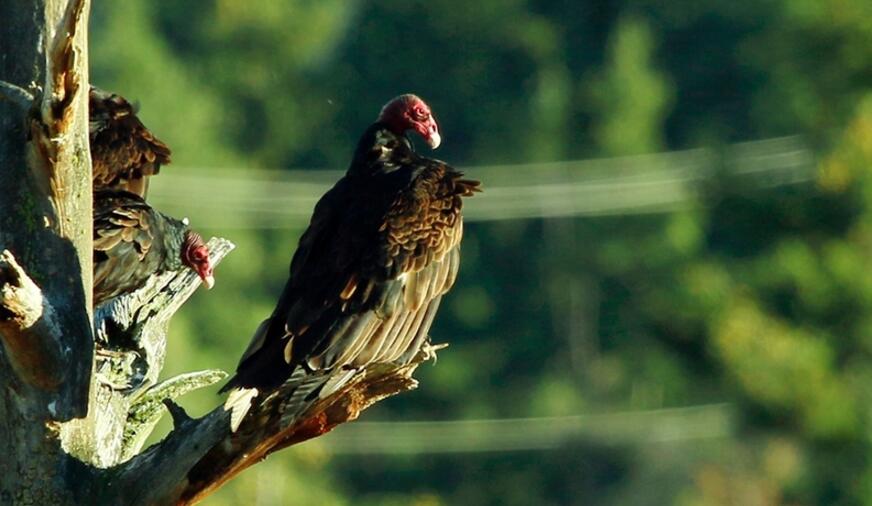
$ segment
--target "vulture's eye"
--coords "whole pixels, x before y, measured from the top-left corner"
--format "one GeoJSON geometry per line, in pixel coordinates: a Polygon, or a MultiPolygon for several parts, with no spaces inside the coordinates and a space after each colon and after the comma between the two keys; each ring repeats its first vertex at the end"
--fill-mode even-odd
{"type": "Polygon", "coordinates": [[[426,119],[427,115],[427,113],[422,107],[418,106],[413,108],[412,113],[414,119],[418,120],[422,120],[426,119]]]}

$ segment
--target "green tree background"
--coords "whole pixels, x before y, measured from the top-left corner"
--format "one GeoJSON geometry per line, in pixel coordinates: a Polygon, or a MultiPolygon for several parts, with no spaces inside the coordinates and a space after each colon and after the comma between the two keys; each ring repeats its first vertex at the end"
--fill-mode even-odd
{"type": "MultiPolygon", "coordinates": [[[[521,201],[541,183],[616,177],[631,164],[636,177],[653,177],[673,164],[647,154],[705,147],[715,154],[692,181],[689,204],[654,210],[469,222],[460,277],[431,332],[436,340],[452,342],[435,367],[420,369],[421,388],[366,412],[363,422],[446,421],[541,418],[508,438],[477,450],[499,425],[461,424],[487,433],[463,432],[470,446],[442,444],[430,425],[412,426],[407,450],[379,450],[402,442],[392,425],[363,433],[352,426],[272,457],[234,480],[205,504],[446,505],[759,505],[872,504],[872,269],[867,268],[872,247],[872,3],[862,0],[684,1],[413,0],[402,2],[324,0],[94,1],[91,46],[92,82],[138,101],[146,124],[173,147],[173,162],[154,184],[155,203],[175,215],[189,214],[202,233],[229,237],[239,247],[218,270],[213,292],[199,292],[174,321],[166,374],[217,366],[231,371],[256,324],[270,312],[287,274],[287,266],[306,217],[286,218],[233,181],[281,178],[310,200],[319,196],[306,181],[345,167],[357,137],[389,97],[412,90],[429,100],[446,140],[438,155],[494,188],[514,187],[521,201]],[[743,164],[730,162],[737,142],[796,135],[813,156],[808,177],[782,182],[753,171],[772,161],[745,144],[743,164]],[[621,156],[601,168],[551,162],[621,156]],[[671,409],[701,406],[714,416],[692,420],[671,409]],[[665,413],[678,413],[663,436],[649,420],[665,413]],[[579,425],[576,431],[556,433],[555,419],[579,425]],[[176,184],[192,189],[189,195],[170,194],[176,184]]],[[[185,405],[199,414],[218,402],[212,391],[190,396],[185,405]]]]}

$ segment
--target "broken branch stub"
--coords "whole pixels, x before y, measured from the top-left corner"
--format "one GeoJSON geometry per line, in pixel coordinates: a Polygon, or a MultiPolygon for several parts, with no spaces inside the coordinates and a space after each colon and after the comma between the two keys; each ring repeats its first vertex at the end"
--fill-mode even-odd
{"type": "Polygon", "coordinates": [[[54,390],[62,381],[63,334],[52,307],[43,295],[42,291],[18,263],[10,251],[4,249],[0,254],[0,334],[6,354],[18,378],[26,383],[44,390],[54,390]]]}

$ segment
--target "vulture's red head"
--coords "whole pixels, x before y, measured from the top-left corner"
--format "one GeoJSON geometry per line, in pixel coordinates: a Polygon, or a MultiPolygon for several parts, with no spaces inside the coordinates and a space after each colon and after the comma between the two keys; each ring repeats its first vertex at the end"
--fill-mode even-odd
{"type": "Polygon", "coordinates": [[[195,271],[208,289],[212,288],[214,284],[213,270],[209,258],[209,251],[201,236],[190,230],[186,232],[181,254],[183,263],[195,271]]]}
{"type": "Polygon", "coordinates": [[[388,102],[381,110],[378,120],[386,125],[394,134],[403,135],[407,130],[412,130],[420,134],[432,149],[437,149],[441,142],[438,126],[432,114],[430,107],[420,98],[412,94],[405,94],[397,97],[388,102]]]}

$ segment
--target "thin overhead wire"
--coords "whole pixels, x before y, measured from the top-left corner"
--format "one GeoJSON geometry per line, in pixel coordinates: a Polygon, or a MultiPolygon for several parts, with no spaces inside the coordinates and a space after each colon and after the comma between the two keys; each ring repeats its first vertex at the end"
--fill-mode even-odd
{"type": "MultiPolygon", "coordinates": [[[[703,205],[699,192],[700,184],[721,170],[762,188],[800,183],[813,179],[815,158],[798,136],[734,144],[720,151],[700,149],[616,158],[525,164],[462,167],[469,176],[483,181],[485,192],[468,201],[463,212],[467,222],[511,220],[549,217],[626,215],[668,212],[703,205]]],[[[298,228],[305,223],[318,199],[342,175],[341,171],[214,169],[172,166],[153,179],[150,199],[157,208],[172,215],[187,215],[198,228],[238,228],[271,229],[298,228]]]]}
{"type": "Polygon", "coordinates": [[[324,447],[332,454],[425,454],[524,451],[543,451],[561,448],[574,442],[594,441],[602,445],[630,445],[683,442],[729,438],[735,434],[735,419],[733,407],[728,404],[710,404],[679,408],[570,416],[503,419],[413,422],[358,422],[341,426],[322,439],[324,447]]]}

